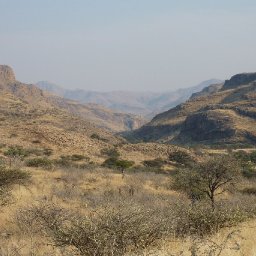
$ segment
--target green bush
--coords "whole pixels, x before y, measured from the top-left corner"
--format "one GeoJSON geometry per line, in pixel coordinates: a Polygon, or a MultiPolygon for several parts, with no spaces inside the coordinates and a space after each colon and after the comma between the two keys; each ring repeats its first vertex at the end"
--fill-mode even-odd
{"type": "Polygon", "coordinates": [[[132,167],[134,164],[134,162],[132,161],[116,159],[117,158],[109,158],[107,159],[106,159],[102,165],[105,167],[111,168],[115,168],[120,169],[123,171],[125,169],[132,167]]]}
{"type": "Polygon", "coordinates": [[[20,146],[12,146],[8,148],[7,151],[4,152],[4,155],[10,157],[17,157],[24,158],[28,156],[29,156],[30,152],[29,151],[25,149],[20,146]]]}
{"type": "Polygon", "coordinates": [[[26,165],[29,167],[40,167],[44,168],[49,169],[53,167],[53,161],[49,159],[44,157],[45,158],[33,158],[26,161],[26,165]]]}

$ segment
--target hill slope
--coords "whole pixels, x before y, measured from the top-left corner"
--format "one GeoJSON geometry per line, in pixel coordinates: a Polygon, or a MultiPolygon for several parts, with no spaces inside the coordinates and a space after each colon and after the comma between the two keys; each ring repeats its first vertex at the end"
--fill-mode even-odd
{"type": "Polygon", "coordinates": [[[122,138],[117,136],[105,129],[100,128],[85,118],[87,109],[81,104],[71,101],[62,99],[45,92],[33,85],[29,85],[16,81],[14,73],[10,67],[0,65],[0,127],[0,145],[2,153],[10,146],[18,145],[27,149],[36,150],[51,149],[53,153],[52,157],[57,158],[63,155],[77,154],[87,156],[94,162],[101,162],[107,157],[100,152],[104,149],[110,149],[117,148],[120,153],[122,158],[132,160],[138,163],[146,159],[152,159],[158,157],[167,157],[169,151],[171,147],[164,145],[158,145],[153,143],[132,145],[122,138]],[[83,118],[79,115],[74,115],[72,112],[76,110],[77,106],[81,107],[81,113],[83,110],[85,114],[83,118]]]}
{"type": "Polygon", "coordinates": [[[75,100],[81,103],[93,103],[98,104],[116,111],[127,113],[131,113],[141,115],[147,118],[151,118],[158,113],[165,111],[187,100],[191,95],[191,94],[199,91],[211,84],[218,83],[222,80],[212,79],[203,82],[198,85],[189,88],[185,88],[174,91],[170,91],[161,93],[147,92],[135,92],[123,91],[103,92],[99,92],[80,90],[66,90],[54,84],[44,81],[38,82],[36,85],[40,88],[66,98],[75,100]]]}
{"type": "Polygon", "coordinates": [[[186,144],[203,143],[207,144],[220,143],[243,143],[256,144],[256,73],[239,74],[219,85],[211,86],[199,93],[192,96],[187,102],[154,117],[152,121],[136,131],[132,135],[133,139],[148,141],[156,141],[186,144]]]}
{"type": "Polygon", "coordinates": [[[41,104],[41,106],[49,105],[60,108],[66,110],[74,115],[80,116],[92,122],[99,127],[105,128],[111,131],[117,132],[136,129],[146,122],[143,119],[134,115],[121,113],[117,113],[98,105],[94,104],[84,105],[75,101],[70,100],[50,94],[39,89],[36,86],[23,84],[15,80],[15,76],[13,72],[9,67],[5,66],[0,66],[0,75],[2,83],[1,88],[4,91],[9,92],[33,105],[34,104],[41,104]]]}
{"type": "Polygon", "coordinates": [[[59,154],[66,152],[77,152],[94,157],[99,153],[101,149],[110,147],[125,141],[113,135],[111,133],[97,127],[90,122],[78,116],[73,115],[67,110],[58,107],[58,98],[47,95],[41,90],[32,85],[27,85],[16,81],[13,71],[8,66],[0,66],[0,112],[1,128],[0,133],[1,145],[20,145],[29,148],[50,148],[59,154]],[[92,138],[93,134],[97,134],[101,139],[92,138]]]}

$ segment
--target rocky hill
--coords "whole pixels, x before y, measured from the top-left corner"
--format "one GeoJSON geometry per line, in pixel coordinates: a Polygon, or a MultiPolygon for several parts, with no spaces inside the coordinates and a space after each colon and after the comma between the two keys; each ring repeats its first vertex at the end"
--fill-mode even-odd
{"type": "Polygon", "coordinates": [[[210,86],[199,93],[193,95],[188,101],[154,117],[152,121],[128,136],[132,139],[146,141],[155,141],[171,143],[188,144],[219,144],[223,143],[236,144],[256,144],[256,73],[250,73],[246,74],[239,74],[234,76],[223,84],[215,85],[210,86]]]}
{"type": "Polygon", "coordinates": [[[88,103],[99,104],[103,106],[119,112],[130,113],[143,116],[145,118],[151,119],[154,116],[159,113],[167,110],[187,100],[192,94],[200,91],[211,84],[223,82],[217,79],[212,79],[203,82],[195,86],[187,88],[180,89],[175,91],[159,92],[138,92],[122,91],[102,92],[98,92],[82,90],[67,90],[55,84],[45,81],[38,82],[36,85],[41,89],[45,90],[60,96],[66,98],[78,101],[83,104],[88,103]]]}

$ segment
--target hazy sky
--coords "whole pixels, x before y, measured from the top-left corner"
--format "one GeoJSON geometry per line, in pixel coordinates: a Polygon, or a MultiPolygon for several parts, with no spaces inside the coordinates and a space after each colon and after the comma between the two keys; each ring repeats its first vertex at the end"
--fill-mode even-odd
{"type": "Polygon", "coordinates": [[[68,88],[81,88],[91,90],[146,90],[152,91],[169,90],[194,85],[206,79],[215,78],[225,79],[236,73],[245,72],[256,72],[256,0],[98,0],[0,0],[0,63],[13,66],[18,80],[31,83],[41,80],[48,80],[68,88]]]}

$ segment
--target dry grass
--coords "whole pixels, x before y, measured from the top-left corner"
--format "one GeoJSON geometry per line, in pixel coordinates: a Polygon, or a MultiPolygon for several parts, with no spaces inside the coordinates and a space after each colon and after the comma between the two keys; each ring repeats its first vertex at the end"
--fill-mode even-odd
{"type": "MultiPolygon", "coordinates": [[[[170,179],[169,175],[143,172],[127,172],[124,177],[120,172],[100,167],[93,166],[86,169],[68,168],[61,168],[51,171],[40,169],[29,168],[32,175],[32,181],[28,187],[18,186],[13,189],[13,202],[0,210],[0,255],[6,256],[11,255],[88,255],[80,253],[71,246],[53,246],[56,242],[46,230],[38,225],[38,218],[28,218],[28,214],[23,215],[27,210],[44,205],[54,205],[61,209],[65,209],[75,216],[91,216],[92,213],[96,213],[119,209],[122,205],[122,211],[129,213],[133,207],[138,207],[142,211],[151,211],[150,215],[153,221],[165,220],[160,230],[166,234],[159,233],[159,237],[154,240],[151,246],[138,248],[137,253],[130,248],[126,248],[124,252],[115,255],[161,255],[191,255],[191,249],[201,252],[195,255],[218,255],[216,254],[202,254],[204,252],[225,246],[221,255],[251,255],[255,247],[252,234],[255,221],[250,221],[239,225],[233,228],[225,228],[216,234],[204,237],[194,236],[183,233],[182,238],[177,231],[180,226],[176,226],[178,217],[187,218],[184,214],[189,208],[189,201],[183,196],[169,189],[170,179]],[[239,237],[236,233],[227,242],[225,238],[234,230],[240,230],[239,237]],[[239,244],[239,250],[234,251],[234,246],[237,239],[239,244]],[[184,254],[179,254],[182,250],[184,254]]],[[[245,210],[248,211],[248,205],[256,204],[253,196],[237,194],[230,195],[232,209],[247,201],[245,210]]],[[[100,219],[111,216],[103,214],[100,219]]]]}

